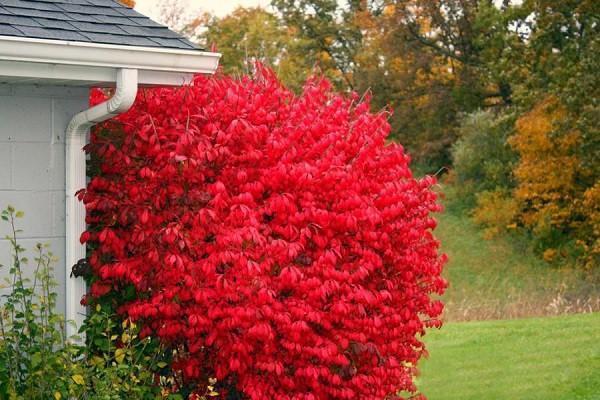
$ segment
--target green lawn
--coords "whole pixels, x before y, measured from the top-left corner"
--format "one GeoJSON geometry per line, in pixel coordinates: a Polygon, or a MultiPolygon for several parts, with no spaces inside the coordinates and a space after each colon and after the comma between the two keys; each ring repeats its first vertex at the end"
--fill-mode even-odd
{"type": "Polygon", "coordinates": [[[480,230],[465,213],[451,209],[438,216],[439,225],[436,234],[450,260],[444,273],[451,284],[443,298],[446,305],[444,318],[447,322],[441,330],[429,331],[425,338],[431,357],[420,364],[421,374],[417,381],[419,389],[431,400],[600,400],[600,313],[563,315],[569,313],[600,309],[600,292],[598,275],[584,274],[579,270],[550,265],[534,255],[527,240],[506,237],[484,240],[480,230]]]}
{"type": "Polygon", "coordinates": [[[421,363],[421,376],[417,379],[419,389],[431,400],[600,400],[600,313],[554,317],[491,321],[448,323],[439,331],[431,331],[424,337],[431,357],[421,363]]]}

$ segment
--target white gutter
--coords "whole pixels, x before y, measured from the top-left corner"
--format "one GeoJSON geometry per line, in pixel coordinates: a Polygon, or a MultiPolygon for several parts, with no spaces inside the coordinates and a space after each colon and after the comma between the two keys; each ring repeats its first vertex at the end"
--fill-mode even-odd
{"type": "Polygon", "coordinates": [[[86,247],[80,243],[79,239],[81,234],[86,228],[85,218],[86,214],[84,205],[75,196],[76,192],[86,187],[86,156],[83,149],[87,141],[87,135],[90,127],[96,124],[116,116],[128,110],[135,101],[138,85],[138,71],[134,69],[119,69],[117,72],[116,87],[114,95],[106,101],[79,113],[72,118],[66,130],[66,288],[66,320],[75,322],[75,327],[67,323],[67,338],[76,335],[85,318],[86,310],[79,302],[86,293],[85,281],[80,277],[71,277],[71,268],[81,259],[86,258],[86,247]]]}
{"type": "Polygon", "coordinates": [[[197,50],[190,50],[153,47],[128,46],[81,42],[29,38],[5,36],[0,36],[0,60],[42,63],[57,65],[72,65],[94,67],[108,67],[158,71],[200,73],[214,73],[218,65],[220,54],[216,53],[197,50]]]}

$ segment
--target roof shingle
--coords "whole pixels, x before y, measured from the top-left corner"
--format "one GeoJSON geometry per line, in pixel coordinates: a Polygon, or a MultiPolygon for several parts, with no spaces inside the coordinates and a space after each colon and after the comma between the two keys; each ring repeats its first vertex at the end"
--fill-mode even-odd
{"type": "Polygon", "coordinates": [[[196,50],[200,50],[197,46],[166,27],[137,12],[113,0],[0,0],[0,35],[33,38],[138,46],[196,50]]]}

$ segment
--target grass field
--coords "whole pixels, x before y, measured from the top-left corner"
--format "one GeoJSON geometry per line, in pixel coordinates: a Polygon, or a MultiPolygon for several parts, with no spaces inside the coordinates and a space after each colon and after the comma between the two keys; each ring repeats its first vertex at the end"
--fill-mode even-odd
{"type": "Polygon", "coordinates": [[[600,310],[600,291],[598,273],[594,276],[575,269],[550,265],[534,255],[527,240],[507,236],[484,241],[480,230],[464,212],[452,208],[438,216],[439,224],[436,233],[450,259],[444,273],[451,284],[443,298],[446,306],[444,317],[446,323],[441,330],[429,331],[425,338],[431,357],[420,364],[421,374],[417,381],[419,389],[431,400],[600,400],[600,313],[572,314],[600,310]]]}
{"type": "Polygon", "coordinates": [[[425,338],[431,357],[421,363],[421,375],[418,379],[418,388],[431,400],[600,400],[600,313],[512,320],[448,323],[439,331],[430,331],[425,338]]]}
{"type": "Polygon", "coordinates": [[[451,321],[498,319],[505,319],[562,314],[576,312],[600,310],[600,290],[598,279],[569,268],[560,268],[548,264],[534,255],[526,242],[508,238],[497,238],[493,240],[484,240],[478,227],[464,214],[449,211],[438,215],[439,224],[436,233],[442,244],[443,251],[447,253],[450,260],[446,268],[445,274],[451,284],[444,297],[446,305],[445,319],[451,321]]]}

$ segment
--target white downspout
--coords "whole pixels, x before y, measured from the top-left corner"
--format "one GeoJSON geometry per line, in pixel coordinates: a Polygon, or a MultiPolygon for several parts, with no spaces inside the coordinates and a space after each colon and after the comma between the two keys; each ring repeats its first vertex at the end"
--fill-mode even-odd
{"type": "Polygon", "coordinates": [[[86,228],[85,218],[86,214],[84,205],[75,196],[76,192],[86,187],[86,156],[83,149],[87,141],[89,129],[96,124],[116,116],[128,110],[134,102],[136,97],[138,84],[138,69],[117,69],[116,87],[114,95],[106,101],[79,113],[72,118],[66,130],[66,261],[65,267],[66,281],[66,320],[76,324],[67,323],[67,338],[76,335],[85,318],[86,312],[85,307],[81,306],[80,302],[86,291],[84,279],[80,277],[71,277],[71,269],[79,260],[86,258],[86,247],[79,242],[80,235],[86,228]]]}

